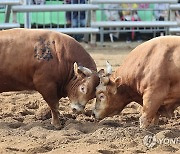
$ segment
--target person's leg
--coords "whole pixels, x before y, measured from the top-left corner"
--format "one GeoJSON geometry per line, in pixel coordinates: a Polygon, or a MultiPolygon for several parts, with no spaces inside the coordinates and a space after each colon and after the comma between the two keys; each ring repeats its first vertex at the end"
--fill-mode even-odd
{"type": "MultiPolygon", "coordinates": [[[[75,19],[75,17],[73,17],[72,22],[72,27],[74,28],[78,27],[78,20],[77,15],[75,19]]],[[[78,41],[79,41],[79,38],[77,34],[74,34],[73,37],[74,38],[78,41]]]]}
{"type": "MultiPolygon", "coordinates": [[[[128,32],[126,34],[126,42],[129,43],[131,42],[131,35],[130,28],[126,28],[126,29],[128,32]]],[[[130,21],[128,20],[124,19],[124,21],[130,21]]]]}
{"type": "MultiPolygon", "coordinates": [[[[68,11],[66,13],[66,22],[67,26],[71,26],[71,13],[72,12],[68,11]]],[[[71,4],[71,0],[66,0],[66,4],[71,4]]]]}
{"type": "Polygon", "coordinates": [[[78,27],[78,19],[77,18],[73,18],[72,21],[72,26],[73,28],[78,27]]]}
{"type": "MultiPolygon", "coordinates": [[[[159,21],[164,21],[165,20],[164,17],[160,16],[159,19],[159,21]]],[[[160,31],[160,36],[164,36],[164,34],[165,36],[164,31],[160,31]]],[[[165,29],[162,27],[160,27],[160,29],[165,29]]]]}
{"type": "Polygon", "coordinates": [[[137,42],[141,42],[142,41],[141,34],[138,30],[135,34],[135,35],[137,42]]]}

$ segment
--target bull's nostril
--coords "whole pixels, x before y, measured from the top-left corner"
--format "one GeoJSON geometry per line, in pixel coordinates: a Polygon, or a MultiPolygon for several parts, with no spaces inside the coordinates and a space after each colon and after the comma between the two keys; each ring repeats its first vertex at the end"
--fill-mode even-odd
{"type": "Polygon", "coordinates": [[[95,113],[92,113],[92,116],[95,117],[95,113]]]}
{"type": "Polygon", "coordinates": [[[77,112],[76,108],[73,108],[72,110],[73,112],[77,112]]]}

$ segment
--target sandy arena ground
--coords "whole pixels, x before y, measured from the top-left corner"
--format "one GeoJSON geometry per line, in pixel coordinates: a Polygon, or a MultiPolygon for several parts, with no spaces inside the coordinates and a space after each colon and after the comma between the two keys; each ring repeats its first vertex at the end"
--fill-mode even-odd
{"type": "MultiPolygon", "coordinates": [[[[87,115],[73,115],[70,109],[68,98],[64,98],[60,100],[60,106],[59,110],[61,114],[61,120],[63,124],[63,128],[60,130],[56,130],[51,126],[50,121],[51,119],[49,110],[46,103],[42,98],[40,94],[36,92],[9,92],[0,94],[0,154],[34,154],[38,153],[55,154],[119,154],[123,153],[134,154],[146,153],[155,154],[159,153],[164,154],[173,153],[180,154],[180,107],[175,112],[175,117],[168,120],[162,117],[160,119],[160,125],[149,129],[150,130],[143,130],[139,128],[139,120],[140,115],[137,103],[132,103],[126,107],[120,115],[103,119],[98,123],[93,121],[93,119],[87,115]]],[[[126,56],[133,48],[137,46],[137,43],[128,44],[124,43],[118,43],[114,44],[108,44],[104,47],[99,47],[93,48],[88,45],[84,45],[87,50],[95,60],[99,69],[105,67],[105,60],[107,60],[113,65],[113,70],[118,67],[126,56]]],[[[86,114],[93,106],[93,102],[92,104],[88,104],[86,114]]]]}

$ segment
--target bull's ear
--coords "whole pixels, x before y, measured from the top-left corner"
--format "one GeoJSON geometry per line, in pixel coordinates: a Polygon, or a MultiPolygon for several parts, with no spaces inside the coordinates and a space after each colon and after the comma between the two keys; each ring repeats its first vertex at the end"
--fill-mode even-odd
{"type": "Polygon", "coordinates": [[[78,66],[76,62],[74,64],[74,72],[77,77],[78,75],[78,66]]]}
{"type": "Polygon", "coordinates": [[[118,87],[120,87],[122,83],[122,78],[120,76],[118,77],[114,80],[115,86],[112,87],[111,92],[115,95],[117,92],[118,87]]]}
{"type": "Polygon", "coordinates": [[[114,82],[115,82],[116,87],[119,87],[122,83],[122,78],[120,76],[116,78],[114,82]]]}
{"type": "Polygon", "coordinates": [[[112,73],[112,67],[108,61],[106,61],[106,63],[107,75],[113,74],[112,73]]]}
{"type": "Polygon", "coordinates": [[[104,77],[101,77],[100,80],[101,84],[106,85],[108,84],[110,80],[108,76],[104,77]]]}
{"type": "Polygon", "coordinates": [[[115,86],[111,88],[111,94],[112,92],[115,96],[117,93],[117,87],[115,86]]]}
{"type": "Polygon", "coordinates": [[[92,72],[91,70],[87,68],[82,66],[78,66],[76,62],[74,64],[74,72],[76,76],[82,76],[80,77],[89,76],[93,73],[92,72]]]}

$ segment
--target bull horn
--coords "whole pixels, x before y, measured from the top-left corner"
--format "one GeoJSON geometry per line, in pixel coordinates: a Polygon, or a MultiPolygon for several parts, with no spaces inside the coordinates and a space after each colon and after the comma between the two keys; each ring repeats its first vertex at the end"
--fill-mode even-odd
{"type": "Polygon", "coordinates": [[[81,66],[79,66],[78,69],[79,70],[84,74],[87,76],[90,76],[92,73],[92,71],[88,68],[81,66]]]}
{"type": "Polygon", "coordinates": [[[106,61],[106,64],[107,74],[110,74],[108,75],[112,74],[112,67],[108,61],[106,61]]]}

